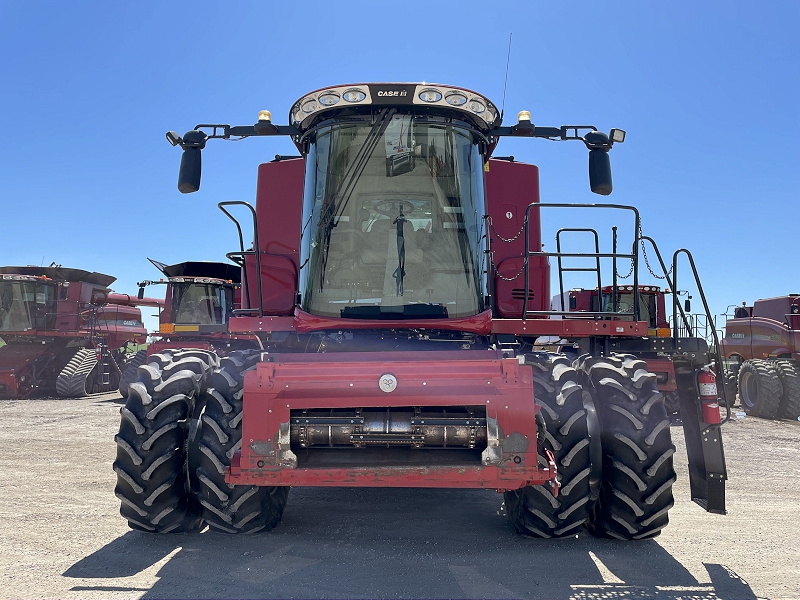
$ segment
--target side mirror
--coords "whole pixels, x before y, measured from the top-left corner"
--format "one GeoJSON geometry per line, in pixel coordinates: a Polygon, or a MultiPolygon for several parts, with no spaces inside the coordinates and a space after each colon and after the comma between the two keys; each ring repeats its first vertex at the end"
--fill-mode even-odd
{"type": "Polygon", "coordinates": [[[610,163],[610,159],[607,150],[593,149],[589,151],[589,175],[591,192],[606,196],[612,193],[612,180],[610,163]]]}
{"type": "Polygon", "coordinates": [[[691,299],[689,298],[687,298],[684,303],[684,309],[686,313],[691,312],[691,299]]]}
{"type": "Polygon", "coordinates": [[[144,298],[145,286],[140,286],[138,292],[137,296],[140,300],[144,298]]]}
{"type": "Polygon", "coordinates": [[[182,193],[192,193],[198,191],[200,187],[202,166],[201,159],[201,152],[205,145],[207,135],[200,131],[193,130],[187,133],[183,138],[182,146],[184,150],[181,159],[178,181],[178,190],[182,193]]]}
{"type": "Polygon", "coordinates": [[[577,300],[575,296],[570,296],[569,301],[569,309],[572,310],[576,310],[577,306],[577,300]]]}

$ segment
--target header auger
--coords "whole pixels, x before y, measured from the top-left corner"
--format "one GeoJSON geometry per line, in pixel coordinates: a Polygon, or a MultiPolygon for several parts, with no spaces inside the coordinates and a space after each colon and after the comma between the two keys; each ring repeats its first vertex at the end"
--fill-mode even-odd
{"type": "Polygon", "coordinates": [[[190,530],[205,522],[223,532],[244,533],[271,529],[281,518],[289,486],[484,487],[504,491],[507,513],[519,532],[538,537],[565,537],[587,528],[594,535],[624,539],[653,538],[667,524],[674,479],[669,421],[656,380],[644,361],[626,351],[628,344],[658,344],[658,353],[674,361],[684,415],[693,499],[712,512],[724,513],[725,470],[719,424],[703,422],[697,376],[710,361],[705,341],[687,353],[665,339],[650,340],[647,321],[617,312],[574,316],[549,310],[550,257],[603,256],[638,259],[638,211],[629,206],[539,204],[538,167],[491,156],[501,138],[513,136],[582,141],[589,150],[589,185],[596,194],[612,193],[609,150],[626,136],[620,129],[605,135],[592,126],[537,127],[524,110],[514,126],[503,126],[497,108],[484,96],[459,87],[425,84],[372,83],[329,87],[306,94],[291,107],[288,125],[273,125],[270,112],[262,111],[255,126],[201,125],[182,137],[168,132],[168,141],[183,148],[178,187],[184,194],[200,189],[201,153],[209,139],[286,135],[302,154],[259,165],[252,248],[246,248],[230,202],[219,205],[238,227],[241,247],[228,255],[243,268],[242,306],[229,320],[229,331],[256,336],[260,349],[232,353],[221,360],[212,352],[176,351],[156,355],[131,386],[120,430],[120,447],[115,465],[123,514],[134,528],[161,532],[190,530]],[[545,252],[541,242],[540,210],[549,206],[628,211],[636,216],[635,242],[631,254],[545,252]],[[533,351],[534,341],[542,334],[587,341],[587,351],[573,361],[562,354],[533,351]],[[155,450],[147,442],[171,423],[199,423],[191,433],[175,426],[155,450]]]}

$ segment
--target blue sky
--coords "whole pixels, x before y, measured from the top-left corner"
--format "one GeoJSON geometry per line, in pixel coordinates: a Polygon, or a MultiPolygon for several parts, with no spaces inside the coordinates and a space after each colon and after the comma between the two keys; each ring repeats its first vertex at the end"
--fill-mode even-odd
{"type": "MultiPolygon", "coordinates": [[[[0,264],[60,264],[113,274],[117,292],[135,292],[135,281],[158,276],[145,257],[169,263],[185,260],[220,260],[236,246],[235,229],[215,206],[221,200],[254,200],[257,163],[294,150],[289,140],[249,140],[239,143],[212,143],[205,152],[202,191],[185,197],[175,189],[180,153],[164,140],[165,130],[184,132],[200,122],[252,124],[260,109],[270,109],[276,122],[286,122],[290,103],[313,88],[354,81],[427,81],[466,86],[502,103],[508,34],[514,32],[506,102],[506,123],[520,110],[530,110],[536,125],[593,124],[606,131],[615,126],[629,132],[626,142],[611,151],[615,190],[609,201],[638,206],[646,234],[655,238],[666,255],[683,246],[692,250],[714,313],[730,304],[799,291],[797,254],[800,148],[793,132],[800,119],[800,2],[472,2],[332,3],[186,2],[152,3],[0,1],[0,111],[6,132],[0,148],[0,264]]],[[[556,144],[540,140],[504,140],[496,153],[540,165],[543,202],[603,202],[588,190],[585,147],[575,142],[556,144]]],[[[594,225],[606,233],[613,220],[558,215],[548,227],[594,225]]]]}

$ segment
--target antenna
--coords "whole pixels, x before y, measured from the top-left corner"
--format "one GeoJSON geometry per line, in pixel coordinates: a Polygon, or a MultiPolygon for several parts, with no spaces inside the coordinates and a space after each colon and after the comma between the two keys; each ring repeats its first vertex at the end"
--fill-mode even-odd
{"type": "Polygon", "coordinates": [[[509,67],[510,59],[510,54],[512,41],[512,37],[513,33],[509,32],[509,39],[506,70],[504,85],[503,99],[502,103],[500,119],[501,123],[503,118],[507,84],[509,67]]]}

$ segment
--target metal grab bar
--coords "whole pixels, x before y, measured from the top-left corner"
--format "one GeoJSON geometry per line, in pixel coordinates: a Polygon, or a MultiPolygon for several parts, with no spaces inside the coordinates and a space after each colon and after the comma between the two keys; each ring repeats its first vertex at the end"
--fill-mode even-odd
{"type": "MultiPolygon", "coordinates": [[[[677,266],[679,254],[685,254],[689,261],[705,312],[706,317],[709,322],[713,323],[713,319],[703,290],[692,254],[688,249],[682,248],[677,250],[673,253],[672,280],[657,246],[654,240],[648,236],[640,235],[640,239],[649,242],[653,248],[664,273],[667,284],[673,292],[673,322],[675,326],[673,332],[673,339],[678,340],[677,332],[678,314],[679,312],[687,331],[691,332],[691,326],[685,312],[678,299],[677,290],[677,266]]],[[[722,396],[726,406],[726,416],[722,423],[730,422],[732,416],[731,409],[732,402],[728,400],[724,382],[724,375],[721,371],[722,367],[722,354],[716,329],[713,325],[711,328],[715,353],[720,372],[716,373],[718,382],[722,382],[722,396]]]]}
{"type": "Polygon", "coordinates": [[[245,260],[246,255],[255,254],[257,277],[258,303],[258,313],[259,317],[263,317],[263,302],[262,287],[261,268],[260,247],[258,237],[257,217],[255,209],[249,203],[242,201],[227,201],[218,203],[220,210],[233,221],[236,226],[240,243],[240,251],[226,254],[227,257],[235,262],[233,256],[238,255],[242,257],[242,261],[241,265],[243,272],[243,279],[246,290],[247,306],[251,310],[250,293],[250,288],[248,282],[245,260]],[[247,252],[244,248],[242,229],[238,221],[223,206],[243,205],[247,207],[251,212],[253,220],[254,250],[247,252]]]}

